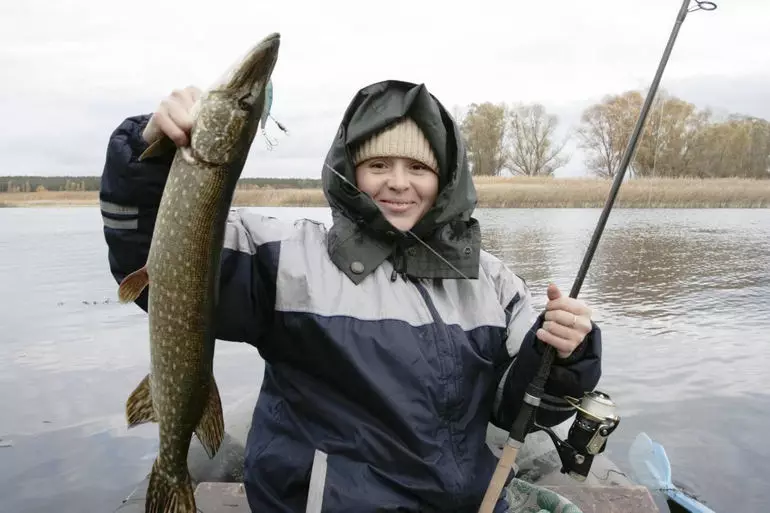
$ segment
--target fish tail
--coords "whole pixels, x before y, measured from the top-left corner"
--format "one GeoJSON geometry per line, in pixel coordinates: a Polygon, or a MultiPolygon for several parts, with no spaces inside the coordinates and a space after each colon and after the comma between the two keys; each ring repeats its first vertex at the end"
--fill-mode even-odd
{"type": "Polygon", "coordinates": [[[138,298],[149,282],[149,277],[146,265],[126,276],[121,282],[118,293],[120,302],[125,303],[134,301],[138,298]]]}
{"type": "Polygon", "coordinates": [[[157,458],[151,470],[145,501],[145,513],[196,513],[196,506],[193,489],[189,473],[185,472],[184,478],[180,480],[159,469],[157,458]]]}
{"type": "Polygon", "coordinates": [[[210,380],[208,397],[201,418],[195,431],[197,437],[208,454],[209,458],[213,458],[220,447],[224,436],[224,421],[220,396],[216,382],[212,373],[210,380]]]}

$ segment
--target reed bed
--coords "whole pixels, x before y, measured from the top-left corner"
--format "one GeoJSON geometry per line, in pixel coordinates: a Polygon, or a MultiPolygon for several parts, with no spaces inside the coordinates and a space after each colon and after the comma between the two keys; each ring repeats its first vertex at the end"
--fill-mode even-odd
{"type": "MultiPolygon", "coordinates": [[[[770,208],[770,180],[756,180],[732,178],[718,179],[652,178],[629,180],[621,186],[615,206],[621,208],[770,208]]],[[[611,187],[611,181],[589,178],[559,178],[525,177],[506,178],[496,177],[476,177],[476,182],[480,208],[596,208],[604,205],[611,187]]],[[[234,198],[234,206],[268,206],[323,207],[328,205],[321,189],[279,188],[261,187],[237,189],[234,198]]],[[[98,193],[94,191],[42,191],[25,193],[0,193],[0,207],[91,206],[98,204],[98,193]]]]}
{"type": "Polygon", "coordinates": [[[57,207],[68,206],[91,206],[98,205],[99,201],[98,191],[41,191],[39,192],[15,192],[11,193],[5,192],[0,193],[0,207],[30,207],[53,206],[57,207]]]}
{"type": "Polygon", "coordinates": [[[328,203],[321,189],[275,188],[264,188],[237,189],[233,199],[234,206],[254,206],[307,207],[327,207],[328,203]]]}
{"type": "MultiPolygon", "coordinates": [[[[719,179],[671,178],[631,179],[622,184],[614,205],[621,208],[770,208],[770,180],[754,180],[733,178],[719,179]]],[[[604,205],[611,189],[612,181],[590,178],[560,179],[540,177],[520,177],[512,178],[490,177],[477,177],[475,181],[478,193],[480,207],[495,208],[596,208],[604,205]]]]}

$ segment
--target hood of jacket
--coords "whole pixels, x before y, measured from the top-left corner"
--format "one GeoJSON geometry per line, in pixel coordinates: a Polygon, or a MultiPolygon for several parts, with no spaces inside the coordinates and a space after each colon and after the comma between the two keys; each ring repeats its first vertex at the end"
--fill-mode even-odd
{"type": "Polygon", "coordinates": [[[465,146],[459,127],[443,105],[421,84],[392,80],[371,84],[357,92],[347,108],[326,158],[322,172],[323,190],[332,210],[333,224],[328,233],[327,246],[332,261],[355,283],[359,283],[387,259],[392,260],[396,273],[415,278],[478,278],[481,237],[479,223],[471,216],[478,201],[468,164],[465,146]],[[406,116],[411,117],[423,131],[435,154],[439,170],[439,191],[434,205],[409,232],[401,232],[388,222],[372,198],[352,185],[356,183],[353,154],[358,145],[390,125],[406,116]]]}

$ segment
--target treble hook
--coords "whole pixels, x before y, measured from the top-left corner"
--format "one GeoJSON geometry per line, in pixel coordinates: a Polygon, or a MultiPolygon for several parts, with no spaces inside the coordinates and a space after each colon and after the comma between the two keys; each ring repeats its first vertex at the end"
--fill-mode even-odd
{"type": "Polygon", "coordinates": [[[277,140],[271,140],[271,139],[268,135],[264,127],[261,130],[264,138],[266,142],[266,146],[268,150],[268,151],[272,151],[275,146],[277,145],[277,140]]]}

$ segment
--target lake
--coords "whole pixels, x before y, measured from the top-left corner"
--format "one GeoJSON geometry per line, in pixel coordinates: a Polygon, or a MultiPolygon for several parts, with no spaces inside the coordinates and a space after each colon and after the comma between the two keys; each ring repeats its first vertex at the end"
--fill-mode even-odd
{"type": "MultiPolygon", "coordinates": [[[[718,512],[764,510],[770,499],[770,446],[764,439],[770,423],[770,210],[731,210],[613,210],[580,295],[593,309],[604,334],[604,374],[599,388],[611,394],[620,407],[621,424],[608,443],[607,455],[626,470],[626,450],[640,430],[664,445],[672,463],[674,480],[718,512]]],[[[148,370],[147,316],[136,306],[116,303],[117,285],[109,273],[99,208],[0,208],[0,289],[4,292],[0,312],[0,512],[5,513],[112,511],[147,473],[157,450],[157,425],[146,425],[127,431],[124,418],[124,401],[148,370]]],[[[599,209],[491,209],[478,211],[487,250],[508,262],[529,284],[542,307],[548,279],[568,294],[599,215],[599,209]]],[[[255,349],[230,343],[219,343],[214,367],[225,408],[259,384],[263,367],[255,349]]],[[[328,208],[254,208],[258,211],[288,219],[309,217],[330,223],[328,208]]]]}

